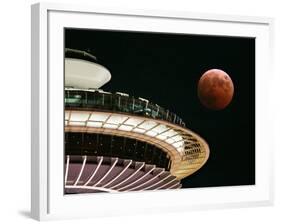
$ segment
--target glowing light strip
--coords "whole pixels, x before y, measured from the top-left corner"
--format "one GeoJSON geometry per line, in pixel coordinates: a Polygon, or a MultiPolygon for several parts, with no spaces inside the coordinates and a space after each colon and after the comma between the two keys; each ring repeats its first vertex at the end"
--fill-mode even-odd
{"type": "Polygon", "coordinates": [[[164,181],[170,177],[171,177],[171,174],[167,175],[164,179],[162,179],[152,185],[145,188],[140,191],[142,191],[147,190],[154,187],[155,186],[164,181]]]}
{"type": "Polygon", "coordinates": [[[103,160],[103,157],[100,157],[100,160],[94,172],[88,180],[84,185],[84,186],[88,185],[89,181],[90,183],[91,181],[94,177],[101,165],[103,160]]]}
{"type": "MultiPolygon", "coordinates": [[[[156,123],[156,125],[151,128],[147,129],[145,132],[145,134],[150,131],[153,131],[153,129],[161,125],[162,124],[156,123]]],[[[159,134],[157,133],[156,131],[157,135],[159,134]]],[[[155,131],[154,130],[154,132],[155,132],[155,131]]]]}
{"type": "Polygon", "coordinates": [[[128,169],[132,162],[132,160],[130,160],[130,161],[126,167],[114,178],[109,182],[103,186],[101,187],[106,187],[112,183],[116,180],[128,169]]]}
{"type": "Polygon", "coordinates": [[[80,170],[80,172],[74,184],[74,186],[76,186],[78,182],[79,181],[84,169],[86,163],[87,157],[88,156],[84,156],[84,158],[82,166],[80,170]]]}
{"type": "Polygon", "coordinates": [[[128,189],[125,191],[132,191],[141,187],[149,183],[160,176],[161,174],[165,172],[164,168],[161,172],[154,177],[139,185],[133,188],[128,189]]]}
{"type": "Polygon", "coordinates": [[[111,189],[115,188],[121,185],[126,182],[134,176],[144,167],[145,163],[143,162],[141,166],[133,173],[125,179],[119,183],[111,187],[111,189]]]}
{"type": "Polygon", "coordinates": [[[107,172],[98,182],[93,185],[94,188],[96,186],[103,181],[109,174],[115,166],[118,161],[118,158],[115,158],[115,160],[113,164],[109,170],[107,172]]]}
{"type": "Polygon", "coordinates": [[[141,177],[128,185],[125,186],[118,189],[116,189],[120,191],[128,187],[133,185],[134,184],[138,182],[151,173],[156,167],[157,166],[153,166],[153,168],[149,170],[146,174],[141,177]]]}
{"type": "MultiPolygon", "coordinates": [[[[178,188],[180,188],[180,184],[178,183],[175,184],[168,188],[166,189],[172,189],[176,186],[179,185],[178,188]]],[[[177,188],[176,187],[176,189],[177,189],[177,188]]]]}
{"type": "Polygon", "coordinates": [[[85,126],[88,126],[88,123],[90,118],[92,114],[93,113],[89,113],[87,120],[85,122],[85,126]]]}
{"type": "Polygon", "coordinates": [[[71,156],[67,155],[67,161],[66,165],[65,178],[65,186],[67,182],[68,173],[69,169],[69,165],[70,157],[71,156]]]}
{"type": "Polygon", "coordinates": [[[117,193],[118,191],[112,189],[100,187],[86,186],[78,186],[66,185],[65,188],[68,189],[80,189],[93,190],[102,191],[112,193],[117,193]]]}
{"type": "Polygon", "coordinates": [[[156,188],[155,190],[157,190],[161,189],[174,182],[175,180],[176,182],[176,179],[172,179],[172,180],[165,184],[161,186],[156,188]]]}
{"type": "MultiPolygon", "coordinates": [[[[146,120],[142,120],[142,122],[141,122],[135,126],[134,127],[132,130],[132,132],[136,132],[133,130],[137,129],[141,129],[146,130],[142,128],[139,128],[139,126],[143,124],[145,121],[146,123],[146,120]]],[[[141,120],[140,118],[139,120],[141,120]]]]}
{"type": "Polygon", "coordinates": [[[106,123],[107,125],[107,121],[110,119],[111,115],[110,113],[109,115],[103,123],[102,121],[103,125],[102,123],[102,129],[106,123]]]}
{"type": "Polygon", "coordinates": [[[119,123],[117,129],[122,125],[124,125],[125,122],[130,119],[129,115],[123,122],[119,123]]]}

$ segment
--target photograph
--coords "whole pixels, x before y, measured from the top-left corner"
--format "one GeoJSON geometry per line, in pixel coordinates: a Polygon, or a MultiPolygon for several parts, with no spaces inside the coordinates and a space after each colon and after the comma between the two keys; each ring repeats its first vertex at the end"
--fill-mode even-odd
{"type": "Polygon", "coordinates": [[[179,33],[94,29],[64,28],[64,95],[64,162],[64,180],[61,179],[65,194],[100,193],[111,193],[162,190],[186,190],[193,188],[251,185],[256,184],[255,165],[255,46],[256,39],[252,37],[226,36],[179,33]]]}

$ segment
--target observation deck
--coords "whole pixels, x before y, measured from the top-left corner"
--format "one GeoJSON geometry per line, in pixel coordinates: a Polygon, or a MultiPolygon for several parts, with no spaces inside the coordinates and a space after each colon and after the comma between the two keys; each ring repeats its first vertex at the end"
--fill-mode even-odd
{"type": "MultiPolygon", "coordinates": [[[[111,93],[100,90],[84,90],[67,88],[65,91],[65,129],[66,133],[94,133],[99,136],[103,135],[124,137],[149,144],[153,145],[165,152],[166,156],[170,161],[170,171],[177,179],[181,179],[190,175],[202,167],[207,160],[209,155],[209,148],[206,142],[198,135],[186,128],[185,124],[180,117],[158,105],[152,103],[145,99],[135,98],[123,93],[111,93]]],[[[147,162],[142,157],[135,156],[136,161],[147,162]]],[[[114,137],[108,137],[109,146],[114,141],[114,137]]],[[[94,155],[106,155],[106,149],[94,155]]],[[[117,149],[121,152],[125,147],[117,149]]],[[[135,147],[136,152],[139,147],[135,147]]]]}
{"type": "Polygon", "coordinates": [[[112,93],[98,89],[111,79],[110,71],[98,63],[96,57],[86,52],[72,49],[66,49],[65,54],[65,134],[65,194],[78,193],[136,191],[166,189],[176,189],[181,187],[180,180],[192,174],[201,168],[206,162],[209,156],[209,147],[205,140],[195,133],[187,128],[185,122],[174,113],[146,99],[120,92],[112,93]]]}

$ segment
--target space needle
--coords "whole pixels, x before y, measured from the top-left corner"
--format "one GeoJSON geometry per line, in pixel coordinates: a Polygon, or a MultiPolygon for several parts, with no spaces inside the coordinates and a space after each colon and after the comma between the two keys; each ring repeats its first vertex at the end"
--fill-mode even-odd
{"type": "Polygon", "coordinates": [[[176,189],[181,188],[181,180],[198,171],[206,162],[209,156],[209,147],[205,140],[188,128],[185,122],[179,116],[165,108],[139,96],[132,96],[121,91],[113,93],[102,90],[102,86],[109,82],[111,78],[110,70],[98,63],[96,57],[84,51],[72,49],[65,49],[65,161],[65,174],[64,185],[66,194],[104,192],[123,192],[168,189],[176,189]]]}

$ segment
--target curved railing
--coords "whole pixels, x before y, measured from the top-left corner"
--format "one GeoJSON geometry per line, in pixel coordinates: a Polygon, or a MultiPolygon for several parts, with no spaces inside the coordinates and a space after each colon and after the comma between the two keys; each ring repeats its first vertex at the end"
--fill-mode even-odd
{"type": "Polygon", "coordinates": [[[97,109],[102,111],[119,112],[148,117],[155,119],[163,120],[185,127],[185,124],[180,117],[173,113],[156,104],[152,103],[145,99],[140,98],[136,98],[123,93],[112,93],[106,92],[99,90],[83,90],[73,89],[65,89],[65,108],[74,108],[93,109],[97,109]]]}

